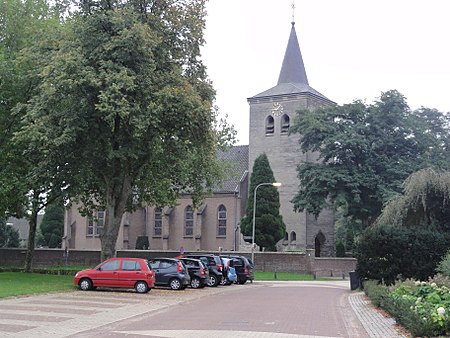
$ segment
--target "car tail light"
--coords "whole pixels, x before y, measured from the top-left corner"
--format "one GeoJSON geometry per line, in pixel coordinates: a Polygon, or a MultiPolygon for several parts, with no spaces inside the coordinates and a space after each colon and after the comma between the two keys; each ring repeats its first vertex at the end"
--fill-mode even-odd
{"type": "Polygon", "coordinates": [[[222,264],[218,264],[216,265],[218,270],[221,271],[222,271],[223,267],[223,265],[222,264]]]}
{"type": "Polygon", "coordinates": [[[203,268],[200,268],[200,274],[201,276],[205,276],[205,272],[203,268]]]}
{"type": "Polygon", "coordinates": [[[184,270],[182,266],[181,262],[178,262],[177,271],[179,272],[183,272],[184,270]]]}
{"type": "Polygon", "coordinates": [[[249,272],[248,268],[246,266],[244,269],[244,274],[248,274],[249,272]]]}

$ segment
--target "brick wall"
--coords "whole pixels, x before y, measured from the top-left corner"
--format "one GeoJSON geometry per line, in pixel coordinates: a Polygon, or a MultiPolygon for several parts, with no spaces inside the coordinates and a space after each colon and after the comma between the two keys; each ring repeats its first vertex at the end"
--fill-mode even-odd
{"type": "MultiPolygon", "coordinates": [[[[255,270],[259,271],[274,272],[310,273],[320,276],[330,276],[339,277],[343,275],[348,276],[348,272],[356,269],[356,259],[352,258],[317,258],[303,253],[291,252],[255,252],[255,270]]],[[[63,249],[35,249],[33,264],[33,268],[42,268],[54,266],[89,266],[93,267],[100,263],[100,251],[92,250],[69,250],[67,258],[63,249]]],[[[26,253],[25,249],[6,249],[2,248],[0,251],[0,267],[23,267],[26,253]]],[[[179,251],[118,250],[117,257],[137,257],[144,258],[167,257],[175,257],[179,255],[179,251]]],[[[242,255],[250,258],[250,253],[246,252],[233,252],[227,251],[226,254],[231,254],[242,255]]],[[[219,252],[210,252],[217,254],[219,252]]]]}

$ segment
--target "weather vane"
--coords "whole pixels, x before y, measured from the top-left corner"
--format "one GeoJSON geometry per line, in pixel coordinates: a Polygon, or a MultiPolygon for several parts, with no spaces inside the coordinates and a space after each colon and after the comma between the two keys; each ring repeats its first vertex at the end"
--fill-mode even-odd
{"type": "Polygon", "coordinates": [[[293,0],[292,3],[291,8],[292,6],[292,23],[295,23],[295,16],[294,18],[295,10],[295,1],[293,0]]]}

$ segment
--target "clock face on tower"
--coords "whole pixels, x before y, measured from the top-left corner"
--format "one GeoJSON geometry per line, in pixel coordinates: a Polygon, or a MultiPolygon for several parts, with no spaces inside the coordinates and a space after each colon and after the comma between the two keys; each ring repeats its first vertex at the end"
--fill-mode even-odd
{"type": "Polygon", "coordinates": [[[279,102],[275,102],[277,103],[274,103],[271,111],[272,115],[276,116],[280,116],[283,112],[283,106],[279,102]]]}

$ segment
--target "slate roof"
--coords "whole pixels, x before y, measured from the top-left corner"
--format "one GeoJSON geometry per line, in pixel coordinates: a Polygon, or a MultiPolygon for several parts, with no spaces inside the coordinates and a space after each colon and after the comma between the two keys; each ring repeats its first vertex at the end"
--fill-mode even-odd
{"type": "Polygon", "coordinates": [[[248,171],[249,155],[249,145],[237,145],[239,146],[234,146],[229,149],[225,151],[219,151],[218,155],[218,159],[223,162],[226,167],[226,176],[220,185],[213,189],[214,193],[234,193],[242,178],[248,171]]]}
{"type": "Polygon", "coordinates": [[[277,85],[265,91],[254,96],[250,99],[276,96],[281,95],[308,93],[326,100],[331,101],[326,97],[308,85],[308,80],[299,45],[295,29],[295,24],[293,21],[288,43],[282,65],[277,85]]]}

